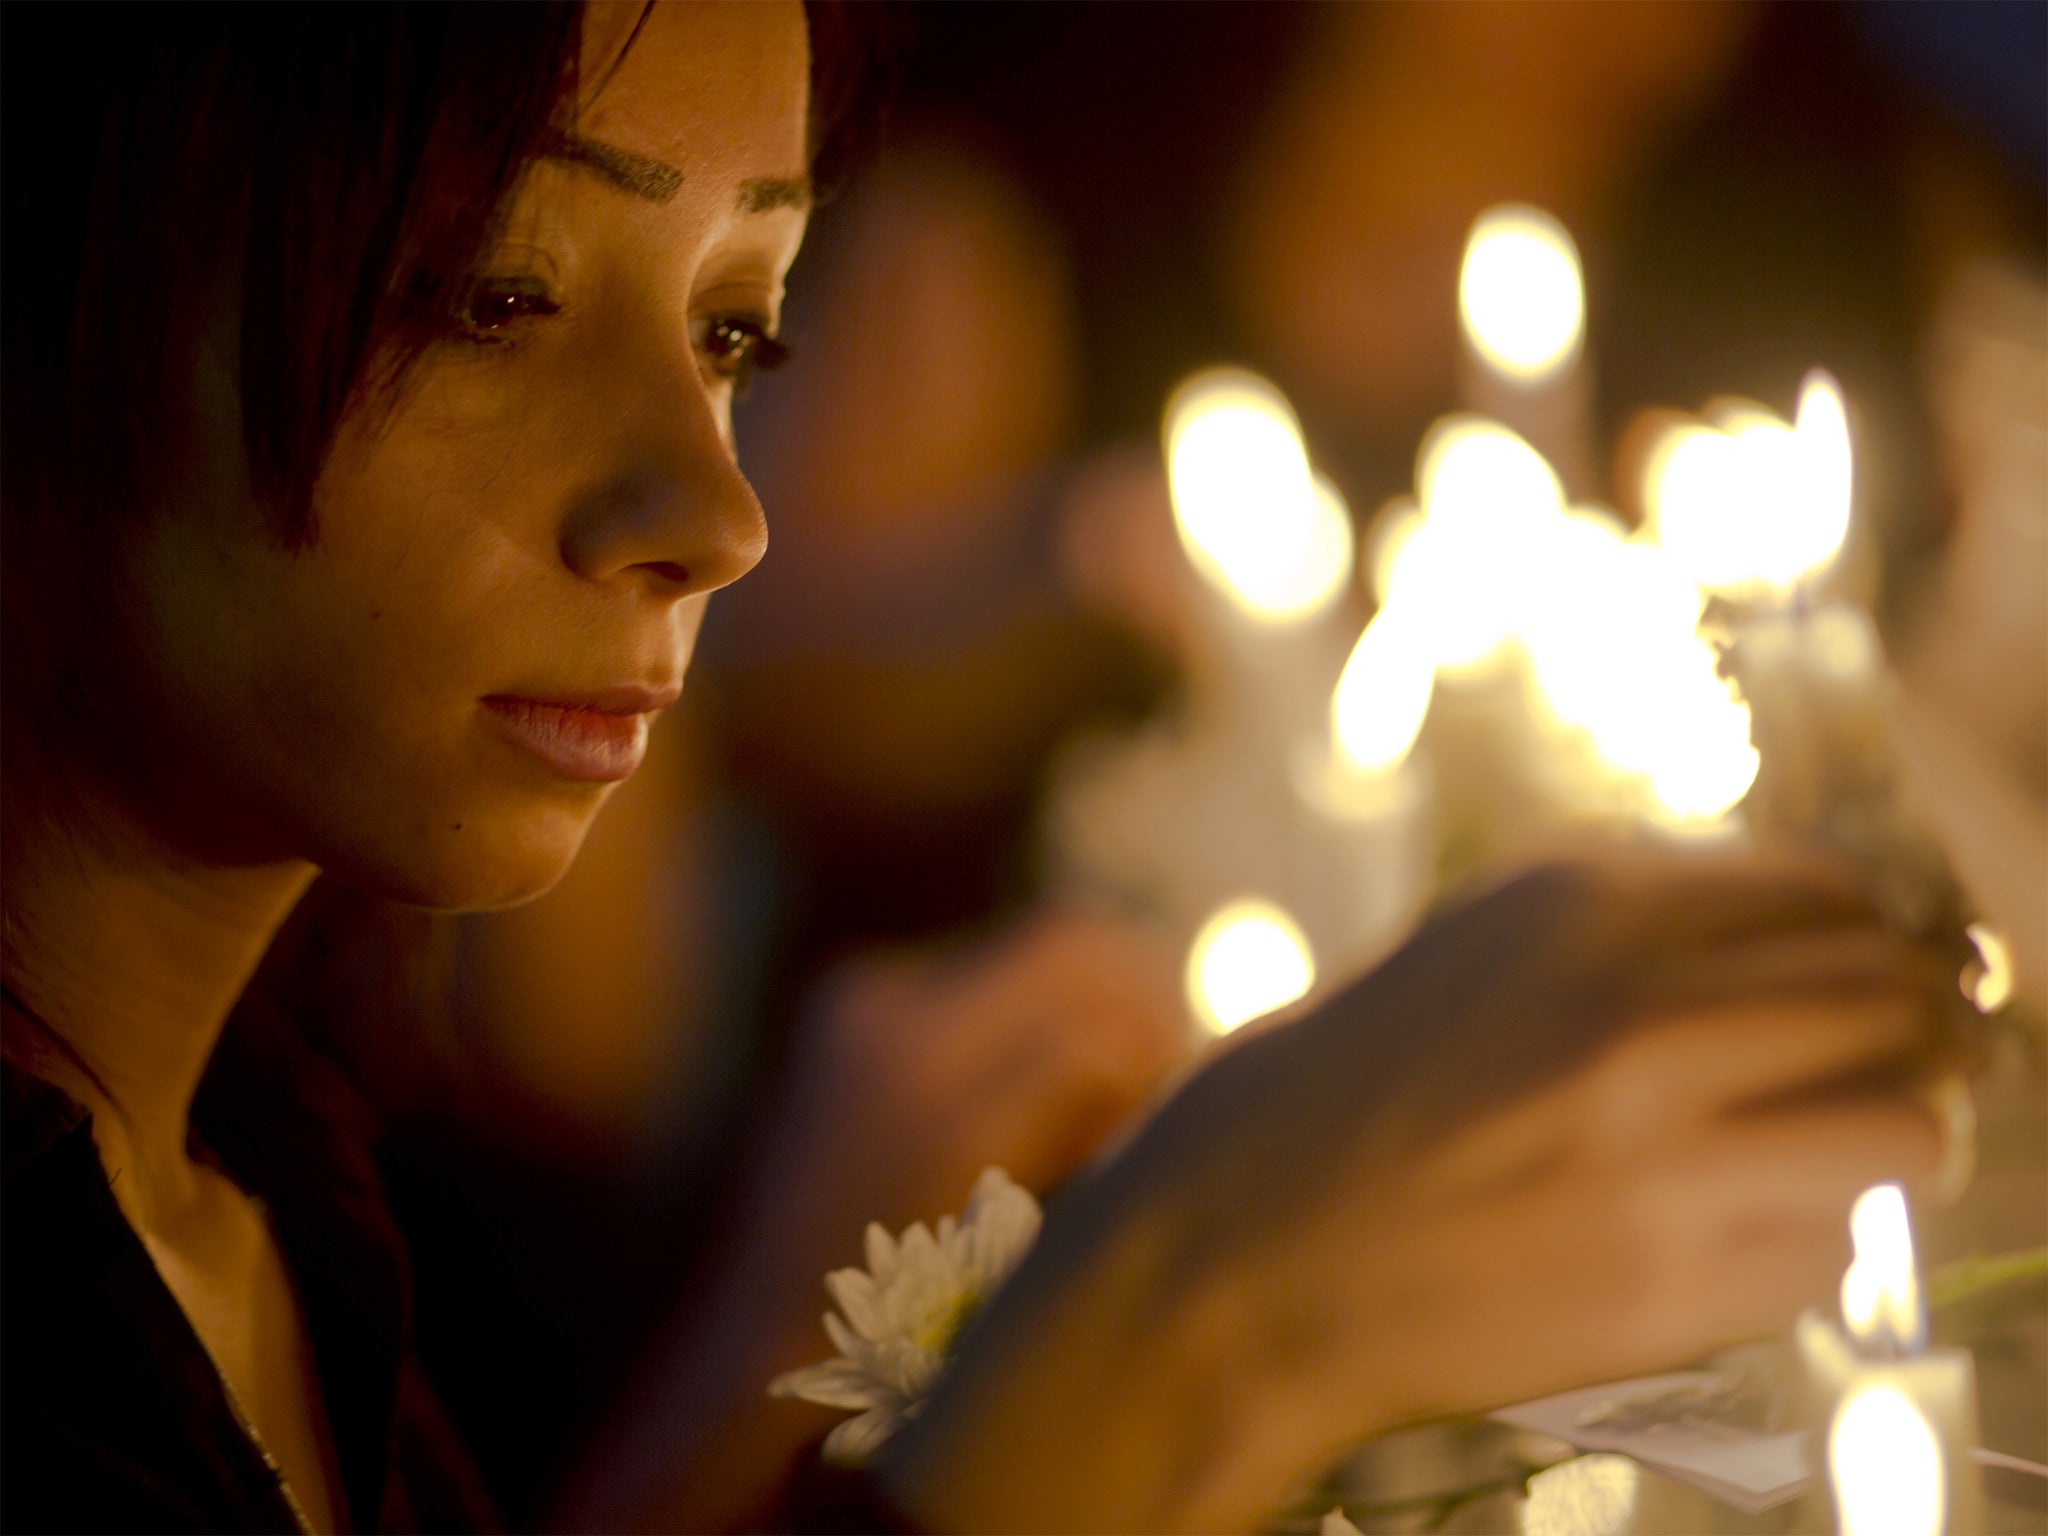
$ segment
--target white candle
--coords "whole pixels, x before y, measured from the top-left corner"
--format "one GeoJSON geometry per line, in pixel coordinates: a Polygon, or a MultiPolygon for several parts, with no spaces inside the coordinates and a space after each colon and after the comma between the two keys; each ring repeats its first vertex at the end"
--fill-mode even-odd
{"type": "Polygon", "coordinates": [[[1850,1217],[1856,1255],[1842,1282],[1842,1310],[1846,1333],[1812,1312],[1800,1317],[1796,1335],[1810,1399],[1810,1421],[1826,1435],[1826,1448],[1814,1446],[1814,1460],[1826,1459],[1830,1501],[1839,1530],[1863,1536],[1970,1536],[1982,1528],[1981,1480],[1971,1456],[1978,1437],[1973,1360],[1966,1349],[1926,1347],[1926,1327],[1903,1192],[1895,1185],[1879,1185],[1861,1195],[1850,1217]],[[1891,1402],[1895,1397],[1924,1426],[1932,1451],[1926,1451],[1911,1418],[1891,1402]],[[1931,1525],[1920,1512],[1928,1496],[1937,1500],[1931,1525]]]}
{"type": "Polygon", "coordinates": [[[1481,214],[1468,237],[1460,273],[1459,304],[1465,355],[1464,393],[1470,407],[1507,423],[1541,450],[1578,495],[1589,492],[1594,469],[1590,429],[1591,370],[1586,364],[1584,287],[1577,248],[1563,225],[1544,211],[1524,205],[1502,205],[1481,214]]]}
{"type": "Polygon", "coordinates": [[[1942,1444],[1934,1428],[1910,1396],[1888,1383],[1858,1383],[1844,1398],[1832,1421],[1828,1443],[1828,1462],[1842,1536],[1943,1536],[1947,1505],[1942,1444]]]}

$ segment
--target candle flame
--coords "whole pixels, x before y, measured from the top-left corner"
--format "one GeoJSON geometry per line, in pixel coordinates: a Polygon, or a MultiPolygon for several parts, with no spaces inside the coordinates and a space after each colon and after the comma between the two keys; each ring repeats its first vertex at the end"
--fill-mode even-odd
{"type": "Polygon", "coordinates": [[[1554,722],[1583,731],[1606,766],[1640,779],[1651,818],[1678,831],[1711,831],[1747,792],[1760,762],[1750,740],[1748,710],[1719,672],[1715,652],[1696,632],[1704,596],[1672,558],[1656,546],[1625,539],[1612,519],[1601,513],[1575,510],[1545,532],[1518,630],[1543,709],[1554,722]]]}
{"type": "Polygon", "coordinates": [[[1841,1306],[1845,1323],[1852,1337],[1865,1346],[1878,1345],[1909,1354],[1924,1344],[1925,1323],[1914,1260],[1912,1236],[1904,1194],[1899,1185],[1887,1183],[1865,1190],[1852,1208],[1850,1223],[1855,1255],[1841,1282],[1841,1306]]]}
{"type": "Polygon", "coordinates": [[[1832,378],[1816,369],[1804,382],[1795,421],[1789,424],[1753,402],[1720,401],[1709,407],[1709,423],[1685,422],[1668,429],[1649,455],[1643,492],[1653,538],[1680,560],[1703,588],[1735,599],[1782,593],[1824,572],[1840,553],[1849,531],[1853,484],[1852,452],[1842,397],[1832,378]]]}
{"type": "Polygon", "coordinates": [[[1799,545],[1792,557],[1800,561],[1799,575],[1816,574],[1826,569],[1841,551],[1850,527],[1853,499],[1853,453],[1844,401],[1838,385],[1824,370],[1813,370],[1803,382],[1793,428],[1799,475],[1799,545]]]}
{"type": "Polygon", "coordinates": [[[1946,1478],[1942,1445],[1934,1426],[1906,1393],[1888,1382],[1857,1384],[1845,1397],[1831,1424],[1827,1456],[1843,1536],[1940,1536],[1946,1522],[1946,1478]]]}
{"type": "Polygon", "coordinates": [[[1243,612],[1262,623],[1289,624],[1312,618],[1332,606],[1349,578],[1353,555],[1350,519],[1334,487],[1312,475],[1296,417],[1282,393],[1265,379],[1240,369],[1215,369],[1194,376],[1177,389],[1167,406],[1165,430],[1169,483],[1178,531],[1193,565],[1243,612]]]}
{"type": "Polygon", "coordinates": [[[1529,584],[1538,542],[1563,511],[1563,491],[1555,471],[1529,443],[1499,424],[1469,415],[1438,422],[1424,439],[1418,458],[1417,480],[1423,523],[1402,546],[1390,572],[1395,597],[1405,592],[1427,624],[1430,651],[1437,664],[1453,674],[1478,668],[1495,656],[1510,637],[1529,584]]]}
{"type": "Polygon", "coordinates": [[[1425,635],[1406,607],[1390,604],[1382,608],[1361,634],[1340,676],[1332,701],[1332,728],[1339,755],[1349,769],[1377,774],[1395,769],[1405,760],[1420,732],[1433,694],[1434,667],[1425,635]]]}
{"type": "Polygon", "coordinates": [[[1304,996],[1315,982],[1314,961],[1307,941],[1291,917],[1271,903],[1253,898],[1231,902],[1213,915],[1197,935],[1187,961],[1186,980],[1189,1002],[1198,1020],[1211,1034],[1220,1036],[1304,996]]]}
{"type": "Polygon", "coordinates": [[[1583,342],[1585,319],[1584,291],[1578,252],[1568,232],[1548,213],[1523,205],[1503,205],[1481,214],[1468,237],[1459,280],[1459,305],[1465,332],[1474,348],[1489,366],[1518,384],[1534,384],[1553,376],[1577,356],[1583,342]]]}

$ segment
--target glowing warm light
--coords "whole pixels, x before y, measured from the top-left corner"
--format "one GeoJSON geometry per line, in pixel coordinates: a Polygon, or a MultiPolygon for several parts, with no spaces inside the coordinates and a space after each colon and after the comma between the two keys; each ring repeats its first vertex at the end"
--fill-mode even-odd
{"type": "Polygon", "coordinates": [[[1311,951],[1300,929],[1287,914],[1264,900],[1248,899],[1230,903],[1211,917],[1196,937],[1187,962],[1186,983],[1189,1002],[1199,1021],[1211,1034],[1222,1035],[1304,996],[1313,984],[1315,972],[1311,951]]]}
{"type": "Polygon", "coordinates": [[[1341,591],[1351,571],[1352,539],[1348,516],[1335,490],[1313,478],[1294,412],[1277,389],[1255,373],[1219,368],[1195,376],[1175,391],[1166,412],[1166,455],[1176,526],[1193,565],[1247,614],[1266,623],[1292,623],[1325,611],[1341,591]]]}
{"type": "Polygon", "coordinates": [[[1419,450],[1417,484],[1423,506],[1432,523],[1492,523],[1560,510],[1565,500],[1558,475],[1537,450],[1510,429],[1480,417],[1458,416],[1441,420],[1430,429],[1419,450]]]}
{"type": "Polygon", "coordinates": [[[1853,503],[1853,456],[1844,401],[1834,379],[1817,369],[1804,379],[1793,428],[1796,464],[1797,539],[1786,557],[1796,564],[1795,576],[1818,573],[1831,563],[1842,548],[1849,530],[1853,503]]]}
{"type": "Polygon", "coordinates": [[[1717,430],[1693,422],[1670,427],[1659,439],[1648,457],[1644,489],[1649,527],[1658,545],[1676,557],[1700,585],[1717,592],[1736,592],[1753,578],[1750,553],[1757,541],[1740,457],[1730,439],[1717,430]]]}
{"type": "Polygon", "coordinates": [[[1855,1256],[1841,1283],[1841,1311],[1850,1334],[1862,1344],[1885,1346],[1907,1352],[1917,1350],[1924,1341],[1925,1323],[1914,1260],[1911,1230],[1902,1187],[1887,1183],[1868,1188],[1855,1202],[1850,1219],[1855,1256]]]}
{"type": "Polygon", "coordinates": [[[1591,528],[1597,532],[1617,538],[1627,538],[1629,530],[1618,514],[1609,508],[1595,504],[1572,505],[1565,510],[1568,521],[1591,528]]]}
{"type": "Polygon", "coordinates": [[[1536,383],[1556,373],[1577,355],[1583,339],[1585,315],[1583,285],[1578,254],[1571,237],[1553,217],[1533,207],[1509,205],[1488,210],[1475,224],[1467,242],[1459,282],[1460,313],[1467,338],[1489,366],[1519,383],[1536,383]]]}
{"type": "Polygon", "coordinates": [[[1336,485],[1319,472],[1312,479],[1313,507],[1308,555],[1300,573],[1299,613],[1304,617],[1325,611],[1337,601],[1351,577],[1356,552],[1350,511],[1336,485]]]}
{"type": "Polygon", "coordinates": [[[1390,601],[1396,586],[1402,579],[1400,573],[1409,550],[1420,548],[1414,541],[1425,522],[1420,507],[1411,501],[1398,501],[1384,508],[1374,522],[1368,539],[1366,566],[1371,591],[1377,603],[1384,605],[1390,601]]]}
{"type": "Polygon", "coordinates": [[[1527,1498],[1518,1512],[1522,1536],[1622,1536],[1630,1529],[1639,1493],[1640,1468],[1626,1456],[1593,1453],[1561,1462],[1533,1476],[1527,1484],[1527,1498]]]}
{"type": "Polygon", "coordinates": [[[2010,949],[2001,936],[1982,922],[1968,925],[1966,932],[1977,952],[1979,967],[1964,986],[1965,994],[1980,1011],[1986,1014],[1996,1013],[2010,1000],[2014,987],[2014,976],[2010,949]]]}
{"type": "Polygon", "coordinates": [[[1842,1536],[1940,1536],[1945,1524],[1946,1482],[1942,1446],[1933,1425],[1905,1392],[1895,1385],[1875,1381],[1851,1388],[1834,1417],[1828,1440],[1828,1459],[1842,1536]]]}
{"type": "Polygon", "coordinates": [[[1494,656],[1514,631],[1521,605],[1527,600],[1537,548],[1563,510],[1563,490],[1554,470],[1527,442],[1502,426],[1476,417],[1454,417],[1438,423],[1426,436],[1419,454],[1417,481],[1424,515],[1420,530],[1404,544],[1391,578],[1413,597],[1416,612],[1429,633],[1428,646],[1438,665],[1454,673],[1478,666],[1494,656]]]}
{"type": "Polygon", "coordinates": [[[1852,455],[1842,397],[1830,377],[1816,370],[1803,385],[1796,423],[1787,423],[1751,402],[1721,400],[1708,408],[1712,425],[1684,423],[1667,430],[1649,455],[1643,492],[1653,535],[1706,589],[1735,598],[1785,592],[1825,570],[1840,552],[1849,528],[1853,483],[1852,455]]]}
{"type": "Polygon", "coordinates": [[[1641,779],[1652,818],[1687,832],[1714,825],[1746,794],[1761,762],[1750,741],[1749,711],[1719,672],[1715,652],[1696,632],[1704,597],[1667,552],[1623,537],[1610,518],[1574,511],[1545,531],[1518,629],[1542,707],[1557,722],[1585,732],[1601,760],[1614,770],[1641,779]]]}
{"type": "Polygon", "coordinates": [[[1360,636],[1340,676],[1332,701],[1333,734],[1341,760],[1356,772],[1387,772],[1399,766],[1412,748],[1426,716],[1432,695],[1434,668],[1425,629],[1412,618],[1405,604],[1384,606],[1360,636]]]}
{"type": "Polygon", "coordinates": [[[1653,818],[1682,831],[1714,827],[1729,815],[1748,793],[1760,766],[1760,757],[1748,739],[1749,715],[1747,708],[1734,700],[1701,701],[1710,710],[1690,732],[1668,736],[1660,762],[1646,775],[1653,818]]]}

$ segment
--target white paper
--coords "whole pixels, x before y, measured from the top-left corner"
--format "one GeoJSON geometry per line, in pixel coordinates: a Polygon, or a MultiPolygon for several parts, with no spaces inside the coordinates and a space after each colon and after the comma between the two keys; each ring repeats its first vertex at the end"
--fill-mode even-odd
{"type": "Polygon", "coordinates": [[[1492,1415],[1496,1420],[1563,1440],[1580,1450],[1622,1453],[1653,1471],[1699,1489],[1751,1515],[1791,1501],[1804,1491],[1809,1477],[1805,1431],[1769,1433],[1732,1425],[1700,1426],[1667,1424],[1634,1431],[1582,1424],[1581,1419],[1623,1400],[1686,1388],[1709,1389],[1728,1385],[1728,1379],[1712,1373],[1684,1372],[1628,1380],[1551,1396],[1503,1409],[1492,1415]]]}

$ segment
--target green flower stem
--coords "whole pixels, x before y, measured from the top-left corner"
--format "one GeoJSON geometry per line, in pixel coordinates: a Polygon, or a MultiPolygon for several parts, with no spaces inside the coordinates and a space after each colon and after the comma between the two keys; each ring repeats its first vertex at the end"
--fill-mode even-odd
{"type": "Polygon", "coordinates": [[[1990,1256],[1976,1255],[1940,1267],[1930,1272],[1924,1286],[1930,1311],[1939,1311],[1959,1303],[2019,1282],[2048,1278],[2048,1246],[1990,1256]]]}

